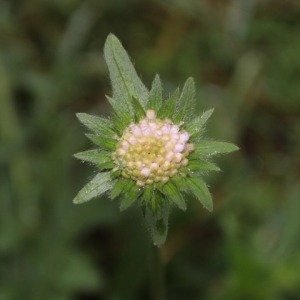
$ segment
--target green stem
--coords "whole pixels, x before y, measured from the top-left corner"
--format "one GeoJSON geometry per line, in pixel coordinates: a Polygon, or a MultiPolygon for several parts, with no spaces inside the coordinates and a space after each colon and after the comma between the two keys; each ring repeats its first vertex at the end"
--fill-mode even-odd
{"type": "Polygon", "coordinates": [[[165,296],[164,275],[164,268],[161,256],[161,249],[156,246],[152,245],[152,257],[151,261],[152,263],[151,267],[152,285],[152,292],[153,300],[165,300],[165,296]]]}

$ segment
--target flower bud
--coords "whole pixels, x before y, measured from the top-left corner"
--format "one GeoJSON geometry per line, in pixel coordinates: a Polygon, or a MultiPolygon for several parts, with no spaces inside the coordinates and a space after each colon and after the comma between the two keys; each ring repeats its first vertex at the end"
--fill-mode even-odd
{"type": "Polygon", "coordinates": [[[147,110],[146,113],[147,118],[151,120],[154,120],[156,117],[156,112],[153,110],[147,110]]]}

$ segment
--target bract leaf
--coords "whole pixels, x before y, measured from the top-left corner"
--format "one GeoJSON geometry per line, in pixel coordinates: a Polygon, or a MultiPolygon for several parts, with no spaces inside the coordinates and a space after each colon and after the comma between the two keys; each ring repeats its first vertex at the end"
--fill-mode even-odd
{"type": "Polygon", "coordinates": [[[187,124],[185,128],[188,133],[189,131],[190,137],[190,141],[194,141],[195,140],[201,136],[204,130],[204,126],[206,122],[212,114],[214,110],[215,109],[211,109],[207,111],[206,111],[200,116],[195,117],[192,121],[187,124]]]}
{"type": "Polygon", "coordinates": [[[124,127],[125,128],[132,122],[134,121],[134,113],[133,111],[128,109],[128,107],[123,105],[117,99],[106,96],[107,99],[113,108],[114,109],[114,113],[117,115],[124,127]]]}
{"type": "Polygon", "coordinates": [[[86,135],[92,142],[101,147],[105,149],[110,150],[112,151],[116,149],[117,140],[116,139],[103,136],[91,134],[86,134],[86,135]]]}
{"type": "Polygon", "coordinates": [[[117,166],[115,164],[113,161],[106,161],[108,162],[104,162],[97,165],[98,168],[101,169],[111,169],[117,166]]]}
{"type": "Polygon", "coordinates": [[[84,113],[77,113],[76,115],[77,117],[80,121],[82,123],[92,131],[96,134],[108,136],[113,136],[114,134],[113,129],[112,131],[113,126],[113,122],[111,120],[91,115],[84,113]]]}
{"type": "Polygon", "coordinates": [[[195,84],[194,79],[191,77],[186,81],[184,86],[180,97],[179,100],[177,109],[178,113],[174,119],[174,123],[178,123],[182,121],[189,120],[194,111],[195,101],[195,84]]]}
{"type": "Polygon", "coordinates": [[[114,113],[112,116],[112,117],[114,124],[114,130],[119,137],[121,137],[125,129],[130,123],[129,121],[128,125],[126,122],[122,121],[122,120],[119,116],[114,113]]]}
{"type": "Polygon", "coordinates": [[[114,199],[121,194],[126,187],[128,185],[129,185],[133,186],[134,184],[133,180],[129,180],[125,178],[121,178],[117,180],[112,189],[111,193],[111,197],[112,201],[114,199]]]}
{"type": "Polygon", "coordinates": [[[177,88],[174,93],[170,96],[170,98],[164,101],[162,105],[157,114],[157,117],[162,119],[165,118],[172,118],[175,112],[175,111],[179,96],[179,89],[177,88]]]}
{"type": "Polygon", "coordinates": [[[141,190],[138,186],[134,184],[134,186],[128,190],[125,194],[123,194],[120,206],[120,211],[123,211],[130,207],[138,198],[140,195],[142,191],[141,190]]]}
{"type": "Polygon", "coordinates": [[[111,169],[117,166],[115,164],[112,160],[110,156],[110,153],[106,151],[98,149],[94,150],[90,150],[75,154],[74,157],[75,157],[81,160],[93,163],[93,164],[97,165],[98,168],[103,169],[111,169]]]}
{"type": "Polygon", "coordinates": [[[111,178],[116,178],[120,176],[121,174],[121,170],[119,169],[112,171],[110,173],[111,178]]]}
{"type": "Polygon", "coordinates": [[[97,165],[105,163],[111,161],[111,156],[109,152],[103,150],[97,149],[93,150],[90,150],[78,153],[73,156],[76,157],[76,158],[84,161],[90,162],[97,165]]]}
{"type": "Polygon", "coordinates": [[[143,108],[138,100],[134,97],[132,97],[132,100],[135,113],[135,122],[139,122],[141,118],[145,117],[146,115],[144,108],[143,108]]]}
{"type": "Polygon", "coordinates": [[[162,85],[160,79],[158,75],[156,75],[152,84],[151,91],[150,89],[149,96],[146,108],[149,109],[155,110],[157,112],[160,108],[162,104],[162,85]]]}
{"type": "Polygon", "coordinates": [[[182,210],[186,210],[186,204],[182,196],[182,195],[176,185],[169,181],[170,182],[168,182],[162,186],[162,188],[161,192],[165,195],[182,210]]]}
{"type": "Polygon", "coordinates": [[[111,189],[114,183],[110,176],[110,172],[101,172],[103,173],[98,173],[93,179],[82,188],[74,199],[73,202],[75,204],[80,204],[88,201],[94,198],[94,197],[102,195],[102,194],[111,189]]]}
{"type": "Polygon", "coordinates": [[[213,209],[213,203],[211,195],[205,183],[200,176],[192,176],[190,177],[186,177],[185,180],[188,190],[190,190],[199,200],[202,203],[204,207],[210,211],[214,210],[213,209]]]}
{"type": "Polygon", "coordinates": [[[204,160],[191,160],[188,165],[187,168],[191,171],[197,172],[202,171],[210,171],[208,170],[215,171],[220,171],[220,168],[215,165],[214,164],[204,160]]]}
{"type": "Polygon", "coordinates": [[[167,236],[168,228],[168,218],[170,209],[169,205],[169,201],[161,194],[157,191],[158,192],[153,193],[152,198],[150,203],[144,203],[143,212],[148,226],[151,234],[154,245],[161,246],[164,244],[167,236]]]}
{"type": "Polygon", "coordinates": [[[119,40],[113,34],[109,34],[106,40],[104,48],[104,56],[108,67],[112,85],[113,96],[118,102],[121,107],[126,107],[133,113],[132,101],[132,97],[136,97],[140,101],[142,106],[145,107],[147,102],[149,93],[147,89],[139,78],[129,57],[119,40]]]}
{"type": "Polygon", "coordinates": [[[235,151],[236,151],[240,148],[235,145],[230,143],[225,142],[213,141],[205,140],[201,140],[195,143],[195,150],[193,154],[197,156],[197,155],[202,156],[211,156],[219,154],[228,153],[235,151]]]}
{"type": "Polygon", "coordinates": [[[179,188],[179,190],[184,191],[188,190],[187,189],[187,188],[184,178],[180,175],[176,175],[172,177],[171,176],[170,180],[173,184],[179,188]]]}
{"type": "Polygon", "coordinates": [[[151,200],[153,195],[154,189],[153,185],[146,185],[144,188],[143,195],[143,199],[147,202],[145,203],[150,203],[151,200]]]}

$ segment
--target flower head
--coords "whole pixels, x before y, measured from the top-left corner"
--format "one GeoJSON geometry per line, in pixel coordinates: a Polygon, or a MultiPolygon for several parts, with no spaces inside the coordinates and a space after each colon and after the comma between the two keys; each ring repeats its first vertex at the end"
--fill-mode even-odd
{"type": "Polygon", "coordinates": [[[153,110],[146,110],[146,117],[141,119],[137,124],[130,124],[128,128],[124,130],[124,133],[117,144],[116,151],[112,153],[112,158],[116,165],[115,170],[121,170],[122,177],[129,178],[135,181],[137,186],[142,187],[155,183],[167,183],[171,178],[177,174],[179,169],[188,165],[188,156],[194,149],[193,144],[187,144],[190,136],[186,130],[180,130],[179,126],[172,123],[170,119],[161,120],[156,118],[156,112],[153,110]]]}
{"type": "Polygon", "coordinates": [[[126,209],[134,203],[138,203],[148,224],[154,244],[160,246],[165,242],[168,229],[168,217],[172,203],[181,209],[186,210],[185,194],[190,193],[197,197],[207,210],[212,210],[213,206],[211,195],[202,177],[202,172],[212,170],[216,171],[220,169],[210,162],[210,157],[217,154],[232,152],[239,148],[229,143],[206,140],[202,137],[205,123],[214,111],[210,109],[199,116],[194,116],[195,90],[193,78],[187,80],[180,95],[178,88],[168,99],[163,99],[161,82],[157,75],[154,80],[150,91],[148,91],[137,75],[133,66],[126,52],[117,38],[113,35],[109,35],[105,44],[104,52],[112,83],[113,97],[107,97],[114,110],[112,120],[81,113],[77,115],[80,121],[93,132],[87,135],[99,148],[79,153],[74,156],[79,159],[96,164],[100,171],[78,194],[74,199],[74,203],[82,203],[109,191],[112,199],[120,197],[121,201],[120,210],[126,209]]]}

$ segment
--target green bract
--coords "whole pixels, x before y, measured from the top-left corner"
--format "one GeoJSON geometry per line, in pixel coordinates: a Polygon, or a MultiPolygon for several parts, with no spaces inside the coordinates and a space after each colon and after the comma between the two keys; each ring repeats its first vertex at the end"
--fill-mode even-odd
{"type": "Polygon", "coordinates": [[[187,209],[184,195],[188,193],[193,195],[200,200],[204,207],[211,211],[213,207],[211,195],[201,175],[205,171],[220,169],[210,162],[210,156],[235,151],[238,147],[229,143],[206,140],[202,136],[205,124],[212,113],[212,109],[205,112],[200,116],[194,115],[195,97],[195,86],[193,78],[189,78],[186,82],[181,93],[178,88],[168,99],[163,99],[162,86],[158,75],[155,76],[150,92],[143,84],[137,74],[126,52],[119,41],[114,35],[110,34],[105,43],[104,52],[112,84],[112,97],[107,97],[114,110],[111,120],[82,113],[76,114],[80,121],[92,132],[86,135],[99,148],[75,154],[75,158],[95,164],[101,171],[78,193],[73,202],[77,204],[82,203],[109,191],[112,199],[117,197],[121,198],[120,209],[124,210],[136,203],[140,206],[149,228],[154,244],[160,246],[166,241],[168,227],[168,218],[171,206],[177,206],[183,210],[187,209]]]}

